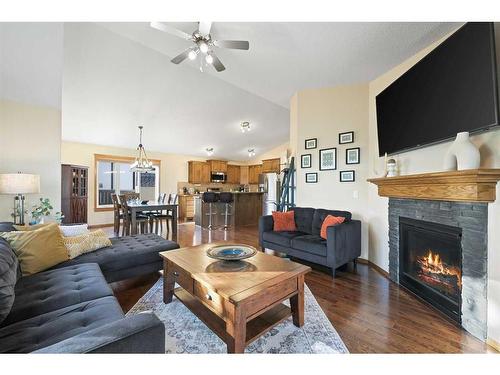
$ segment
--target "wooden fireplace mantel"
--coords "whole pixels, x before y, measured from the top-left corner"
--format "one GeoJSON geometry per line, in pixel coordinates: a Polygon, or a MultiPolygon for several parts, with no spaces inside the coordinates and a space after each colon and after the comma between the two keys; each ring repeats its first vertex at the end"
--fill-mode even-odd
{"type": "Polygon", "coordinates": [[[493,202],[496,198],[496,185],[500,178],[500,169],[474,169],[470,170],[430,173],[401,176],[382,178],[376,178],[368,179],[368,181],[378,186],[378,194],[383,197],[436,200],[453,201],[482,202],[493,202]]]}

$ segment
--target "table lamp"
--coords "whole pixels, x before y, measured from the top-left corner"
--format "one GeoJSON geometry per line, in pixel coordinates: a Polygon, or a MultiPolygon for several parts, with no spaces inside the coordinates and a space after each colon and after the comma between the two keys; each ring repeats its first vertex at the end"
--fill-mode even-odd
{"type": "Polygon", "coordinates": [[[40,192],[40,179],[39,175],[19,173],[12,173],[8,174],[0,174],[0,194],[5,195],[15,195],[14,200],[14,211],[13,215],[14,219],[14,224],[25,225],[24,215],[25,217],[24,204],[25,199],[24,194],[36,194],[40,192]]]}

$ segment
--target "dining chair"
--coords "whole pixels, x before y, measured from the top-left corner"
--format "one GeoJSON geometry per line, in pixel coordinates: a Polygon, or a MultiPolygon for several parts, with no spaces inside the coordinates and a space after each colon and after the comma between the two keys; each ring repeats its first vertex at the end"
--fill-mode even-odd
{"type": "MultiPolygon", "coordinates": [[[[154,222],[154,231],[157,235],[163,231],[163,221],[165,221],[167,225],[168,226],[167,217],[167,211],[165,210],[157,210],[152,216],[152,225],[154,222]]],[[[159,200],[159,203],[164,204],[169,202],[171,198],[171,194],[168,195],[168,201],[167,199],[167,195],[168,194],[165,193],[161,194],[161,200],[159,200]]]]}
{"type": "MultiPolygon", "coordinates": [[[[123,215],[124,229],[122,235],[130,235],[131,231],[132,223],[132,218],[129,209],[128,200],[133,199],[130,194],[124,194],[119,196],[120,202],[122,206],[123,210],[123,215]]],[[[141,233],[147,233],[148,229],[148,226],[150,218],[148,216],[141,213],[136,213],[136,221],[137,225],[136,232],[140,232],[137,230],[140,228],[141,233]]]]}
{"type": "Polygon", "coordinates": [[[115,236],[118,237],[119,236],[120,228],[120,223],[123,218],[124,215],[121,211],[121,206],[119,202],[118,197],[116,194],[111,194],[111,197],[113,205],[113,213],[114,219],[113,223],[114,231],[115,236]]]}
{"type": "MultiPolygon", "coordinates": [[[[167,220],[166,224],[167,228],[167,232],[171,231],[170,230],[169,225],[173,219],[173,209],[169,209],[166,214],[165,217],[167,220]]],[[[174,205],[172,204],[177,204],[178,199],[178,195],[174,193],[170,194],[169,193],[169,198],[170,198],[168,203],[174,205]]]]}

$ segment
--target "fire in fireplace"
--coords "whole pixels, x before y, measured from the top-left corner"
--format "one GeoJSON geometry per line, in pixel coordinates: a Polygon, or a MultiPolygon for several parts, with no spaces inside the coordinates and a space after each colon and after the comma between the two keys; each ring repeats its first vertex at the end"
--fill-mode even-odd
{"type": "Polygon", "coordinates": [[[452,296],[460,293],[461,287],[461,271],[458,266],[449,265],[442,261],[440,254],[431,250],[428,250],[427,255],[417,257],[417,264],[420,269],[417,273],[419,278],[424,282],[442,291],[442,292],[452,296]]]}
{"type": "Polygon", "coordinates": [[[400,261],[399,268],[400,284],[404,286],[458,322],[461,321],[462,258],[461,236],[462,232],[460,228],[418,220],[400,217],[400,261]]]}

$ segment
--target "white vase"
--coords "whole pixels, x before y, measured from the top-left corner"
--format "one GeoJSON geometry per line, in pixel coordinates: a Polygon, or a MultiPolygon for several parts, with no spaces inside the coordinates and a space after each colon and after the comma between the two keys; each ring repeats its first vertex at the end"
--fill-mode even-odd
{"type": "Polygon", "coordinates": [[[478,148],[469,140],[469,132],[459,132],[457,135],[455,140],[450,147],[444,159],[444,169],[447,171],[459,170],[476,169],[480,167],[480,154],[478,148]]]}

